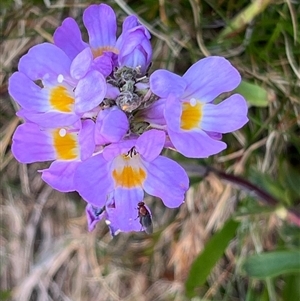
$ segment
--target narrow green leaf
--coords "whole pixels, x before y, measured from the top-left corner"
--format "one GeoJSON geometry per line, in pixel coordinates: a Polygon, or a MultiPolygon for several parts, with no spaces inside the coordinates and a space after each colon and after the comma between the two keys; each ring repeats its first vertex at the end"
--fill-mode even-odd
{"type": "Polygon", "coordinates": [[[255,84],[247,82],[243,80],[240,84],[235,90],[236,93],[239,93],[244,96],[247,101],[250,105],[260,107],[264,107],[268,106],[268,95],[267,91],[263,88],[255,84]]]}
{"type": "Polygon", "coordinates": [[[248,276],[255,278],[262,279],[295,272],[300,272],[300,251],[275,251],[277,252],[264,253],[251,256],[246,259],[242,267],[248,276]]]}
{"type": "Polygon", "coordinates": [[[285,285],[283,289],[283,300],[300,300],[300,285],[299,287],[300,279],[300,272],[299,274],[293,275],[287,275],[285,279],[285,285]]]}
{"type": "Polygon", "coordinates": [[[198,256],[193,263],[186,282],[186,293],[188,297],[192,298],[195,294],[194,290],[195,288],[204,284],[211,271],[217,262],[222,256],[230,241],[235,235],[237,229],[240,223],[232,219],[227,221],[221,230],[214,234],[210,240],[209,240],[204,249],[198,256]]]}
{"type": "Polygon", "coordinates": [[[239,13],[235,16],[225,29],[220,33],[219,39],[220,43],[222,41],[230,35],[242,30],[245,26],[251,22],[255,17],[263,12],[269,4],[270,4],[271,0],[254,0],[246,7],[239,13]]]}

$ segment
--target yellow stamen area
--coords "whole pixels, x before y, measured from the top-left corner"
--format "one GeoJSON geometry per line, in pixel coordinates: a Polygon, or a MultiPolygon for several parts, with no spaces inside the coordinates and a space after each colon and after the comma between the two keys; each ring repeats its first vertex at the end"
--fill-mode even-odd
{"type": "Polygon", "coordinates": [[[116,48],[112,46],[103,46],[105,47],[101,47],[94,49],[92,49],[93,57],[96,58],[102,55],[103,55],[104,52],[112,52],[116,54],[119,54],[119,50],[116,48]]]}
{"type": "Polygon", "coordinates": [[[51,90],[50,97],[50,103],[53,107],[55,109],[62,112],[70,112],[72,111],[72,107],[74,103],[74,98],[69,95],[67,88],[66,88],[62,86],[57,86],[51,90]]]}
{"type": "Polygon", "coordinates": [[[182,108],[181,123],[180,125],[182,130],[191,130],[195,128],[199,128],[199,124],[202,118],[202,106],[203,106],[198,100],[195,105],[191,105],[191,103],[189,102],[185,102],[182,104],[182,108]]]}
{"type": "Polygon", "coordinates": [[[60,129],[56,129],[58,130],[53,131],[53,143],[55,150],[57,154],[57,159],[64,160],[73,160],[77,158],[78,156],[78,151],[77,153],[78,148],[77,139],[77,134],[73,133],[67,133],[63,136],[60,135],[60,129]]]}
{"type": "Polygon", "coordinates": [[[116,186],[120,186],[123,188],[128,188],[128,189],[142,186],[144,181],[146,178],[146,171],[139,167],[135,168],[129,165],[125,165],[121,170],[118,170],[114,169],[112,173],[113,178],[116,186]]]}

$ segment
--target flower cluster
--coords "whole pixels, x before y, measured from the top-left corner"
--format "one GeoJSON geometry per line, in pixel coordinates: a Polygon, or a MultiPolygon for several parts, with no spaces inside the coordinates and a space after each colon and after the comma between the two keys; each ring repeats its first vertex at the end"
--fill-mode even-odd
{"type": "Polygon", "coordinates": [[[88,43],[83,41],[78,25],[74,19],[68,17],[54,33],[54,44],[44,43],[33,47],[20,60],[17,71],[9,79],[9,93],[22,108],[16,114],[26,121],[16,129],[13,138],[12,151],[17,160],[23,163],[43,161],[53,161],[48,169],[41,170],[43,180],[54,188],[62,192],[77,191],[87,203],[86,211],[90,232],[103,217],[109,226],[112,236],[121,231],[139,231],[152,229],[150,209],[143,202],[145,192],[160,198],[167,207],[173,208],[181,205],[189,185],[188,175],[179,164],[160,154],[164,148],[170,148],[190,158],[204,158],[224,150],[227,145],[221,141],[222,134],[237,130],[247,122],[247,105],[242,96],[236,93],[220,103],[214,102],[221,93],[232,91],[240,82],[240,73],[223,57],[210,57],[202,59],[189,68],[182,77],[166,70],[158,70],[148,76],[152,55],[149,33],[134,15],[125,18],[120,36],[116,36],[117,29],[116,14],[107,4],[90,5],[83,13],[83,22],[87,30],[89,39],[88,43]]]}

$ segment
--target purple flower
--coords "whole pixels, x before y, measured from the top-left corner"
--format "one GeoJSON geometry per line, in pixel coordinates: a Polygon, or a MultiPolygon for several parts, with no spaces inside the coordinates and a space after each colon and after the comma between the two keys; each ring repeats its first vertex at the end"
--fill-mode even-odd
{"type": "Polygon", "coordinates": [[[152,56],[152,50],[150,42],[150,35],[146,28],[140,24],[135,16],[130,16],[125,19],[123,26],[123,31],[118,40],[116,37],[117,27],[116,16],[111,7],[105,4],[95,5],[97,4],[88,7],[84,12],[83,17],[83,21],[88,33],[89,39],[89,44],[83,42],[79,28],[75,20],[71,18],[65,19],[60,27],[54,32],[54,43],[64,51],[69,57],[72,60],[81,52],[86,48],[90,48],[94,62],[94,68],[100,71],[106,76],[110,74],[114,67],[120,67],[124,66],[134,68],[140,68],[142,74],[145,73],[150,64],[152,56]]]}
{"type": "Polygon", "coordinates": [[[95,150],[94,133],[94,122],[90,120],[85,120],[82,125],[80,121],[72,126],[63,128],[43,129],[33,123],[26,123],[19,126],[14,133],[12,147],[12,151],[16,159],[23,163],[29,163],[43,161],[54,161],[49,168],[41,171],[43,180],[56,189],[63,192],[71,191],[75,191],[73,180],[75,170],[81,161],[85,160],[91,156],[95,150]]]}
{"type": "Polygon", "coordinates": [[[99,207],[105,206],[109,195],[114,201],[116,210],[126,210],[127,220],[136,218],[136,212],[137,204],[144,199],[144,191],[151,195],[161,198],[165,205],[171,208],[177,207],[183,202],[185,193],[188,188],[189,182],[188,178],[183,168],[175,162],[165,157],[159,155],[165,143],[165,132],[156,130],[149,130],[136,139],[125,140],[115,144],[111,144],[103,149],[103,153],[98,154],[81,163],[75,173],[75,181],[76,189],[87,202],[99,207]]]}
{"type": "Polygon", "coordinates": [[[237,87],[240,82],[240,76],[237,70],[225,59],[221,57],[209,57],[199,61],[189,68],[187,72],[181,77],[166,70],[159,70],[154,72],[150,78],[150,87],[153,93],[162,98],[165,103],[164,116],[166,121],[168,134],[175,148],[186,157],[197,158],[203,158],[218,153],[226,148],[226,144],[215,138],[220,138],[220,134],[234,131],[240,128],[248,121],[247,114],[247,105],[245,100],[240,94],[235,94],[218,104],[212,103],[221,93],[228,92],[237,87]]]}
{"type": "Polygon", "coordinates": [[[135,16],[130,16],[125,19],[123,26],[123,32],[117,41],[116,46],[120,51],[118,57],[118,64],[121,68],[123,66],[135,68],[140,67],[140,74],[145,74],[151,62],[152,58],[152,49],[150,41],[150,35],[146,28],[140,24],[135,16]]]}
{"type": "Polygon", "coordinates": [[[129,16],[124,21],[121,35],[117,38],[116,14],[107,4],[90,5],[84,12],[83,19],[89,38],[89,43],[83,41],[79,28],[74,19],[68,17],[54,33],[54,44],[44,43],[33,47],[20,60],[17,71],[9,79],[9,93],[22,108],[16,113],[26,121],[17,128],[13,137],[12,151],[17,160],[23,163],[52,161],[50,167],[41,171],[43,180],[54,188],[62,192],[77,191],[87,201],[86,211],[89,231],[93,230],[98,222],[104,218],[113,237],[119,232],[140,231],[152,232],[152,214],[143,201],[145,193],[160,198],[167,207],[174,208],[182,204],[190,181],[183,168],[174,161],[160,154],[164,148],[174,149],[188,157],[202,158],[217,153],[226,148],[226,144],[221,141],[222,135],[240,128],[247,122],[247,105],[242,96],[235,94],[218,104],[216,99],[221,93],[231,91],[240,83],[240,74],[225,58],[212,57],[201,60],[195,64],[181,77],[166,70],[158,70],[149,77],[147,73],[152,57],[150,34],[135,16],[129,16]]]}
{"type": "Polygon", "coordinates": [[[44,43],[31,48],[28,53],[21,58],[18,67],[19,71],[14,73],[9,80],[9,93],[22,108],[17,115],[37,124],[43,127],[59,127],[71,125],[77,121],[88,111],[93,109],[101,103],[106,93],[107,88],[105,79],[101,73],[95,70],[87,71],[82,78],[73,78],[71,74],[73,73],[72,62],[64,52],[56,46],[48,43],[44,43]],[[40,80],[40,85],[35,83],[40,80]]]}

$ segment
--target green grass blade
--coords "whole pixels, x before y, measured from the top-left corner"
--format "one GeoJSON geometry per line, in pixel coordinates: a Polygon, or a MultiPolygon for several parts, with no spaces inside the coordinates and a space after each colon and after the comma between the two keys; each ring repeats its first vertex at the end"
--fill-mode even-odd
{"type": "Polygon", "coordinates": [[[267,91],[263,88],[257,85],[243,80],[240,84],[235,90],[236,93],[239,93],[244,96],[248,103],[253,106],[260,107],[264,107],[268,106],[268,96],[267,91]]]}
{"type": "Polygon", "coordinates": [[[194,289],[204,284],[211,271],[219,259],[220,259],[232,238],[234,237],[237,229],[240,223],[231,219],[225,223],[222,229],[215,234],[213,236],[207,243],[204,250],[199,255],[195,260],[192,265],[186,283],[186,293],[189,298],[195,295],[194,289]]]}
{"type": "Polygon", "coordinates": [[[242,268],[246,273],[249,276],[254,278],[263,279],[270,277],[274,277],[280,275],[296,272],[300,273],[300,251],[275,251],[277,252],[264,253],[251,256],[246,259],[242,267],[242,268]]]}

